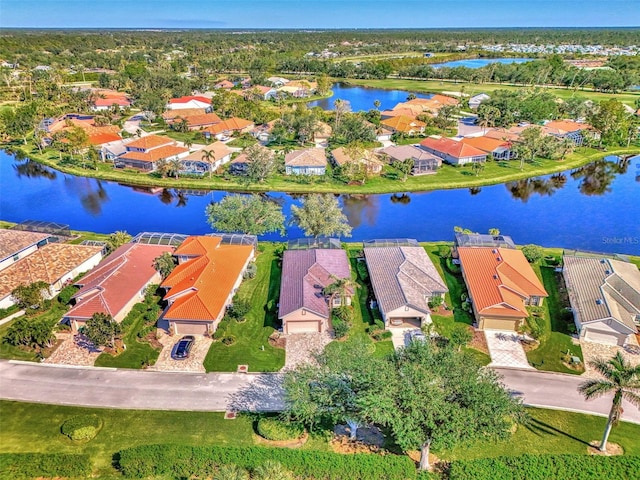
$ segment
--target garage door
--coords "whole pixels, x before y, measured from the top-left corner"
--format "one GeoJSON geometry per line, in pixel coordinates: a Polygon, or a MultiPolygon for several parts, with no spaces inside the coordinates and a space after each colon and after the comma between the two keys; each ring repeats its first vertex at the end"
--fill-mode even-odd
{"type": "Polygon", "coordinates": [[[585,340],[596,343],[611,345],[616,345],[623,346],[624,344],[625,337],[621,335],[617,335],[612,333],[601,331],[593,329],[587,329],[585,336],[585,340]]]}
{"type": "Polygon", "coordinates": [[[175,322],[171,322],[174,326],[174,333],[177,335],[203,335],[207,333],[207,323],[193,323],[175,322]]]}
{"type": "Polygon", "coordinates": [[[499,319],[493,318],[483,318],[483,329],[500,330],[511,330],[515,331],[516,321],[512,320],[499,319]]]}
{"type": "Polygon", "coordinates": [[[417,328],[421,328],[421,319],[414,317],[389,317],[389,325],[392,329],[392,327],[406,327],[413,326],[417,328]]]}
{"type": "Polygon", "coordinates": [[[289,320],[286,324],[287,328],[287,333],[293,334],[294,333],[316,333],[320,331],[319,325],[319,321],[293,321],[289,320]]]}

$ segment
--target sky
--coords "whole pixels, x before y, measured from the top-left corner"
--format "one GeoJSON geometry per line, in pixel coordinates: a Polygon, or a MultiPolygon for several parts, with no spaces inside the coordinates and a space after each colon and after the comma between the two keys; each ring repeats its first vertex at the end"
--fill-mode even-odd
{"type": "Polygon", "coordinates": [[[421,28],[472,27],[591,27],[640,26],[640,0],[313,0],[71,0],[0,0],[0,27],[51,28],[307,28],[421,28]]]}

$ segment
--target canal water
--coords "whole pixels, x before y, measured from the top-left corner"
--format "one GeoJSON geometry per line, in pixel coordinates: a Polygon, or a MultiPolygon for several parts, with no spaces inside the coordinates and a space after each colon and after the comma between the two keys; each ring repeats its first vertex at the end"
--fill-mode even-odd
{"type": "Polygon", "coordinates": [[[466,59],[447,62],[435,64],[430,65],[435,68],[446,67],[454,68],[457,67],[464,67],[474,69],[484,67],[490,64],[497,63],[505,64],[520,63],[524,63],[536,60],[531,58],[479,58],[475,59],[466,59]]]}
{"type": "MultiPolygon", "coordinates": [[[[351,240],[408,237],[425,241],[452,240],[454,225],[485,233],[490,228],[497,228],[521,244],[533,243],[541,245],[640,255],[640,156],[624,161],[611,157],[573,172],[475,189],[442,190],[422,193],[367,195],[340,195],[340,201],[353,229],[351,240]]],[[[212,232],[205,219],[204,209],[211,201],[218,201],[227,193],[220,191],[197,191],[137,188],[94,179],[63,174],[27,160],[20,161],[0,150],[0,219],[15,222],[31,219],[69,224],[72,229],[107,233],[122,229],[134,234],[143,231],[173,232],[199,234],[212,232]]],[[[300,202],[300,196],[274,192],[266,195],[282,205],[288,220],[291,206],[300,202]]],[[[301,230],[288,225],[287,238],[302,238],[301,230]]],[[[267,240],[284,240],[278,234],[264,236],[267,240]]]]}

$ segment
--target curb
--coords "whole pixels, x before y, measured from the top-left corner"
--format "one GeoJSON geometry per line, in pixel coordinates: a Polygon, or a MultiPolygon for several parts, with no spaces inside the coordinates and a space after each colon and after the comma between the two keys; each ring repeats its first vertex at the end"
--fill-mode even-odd
{"type": "Polygon", "coordinates": [[[80,366],[76,365],[67,365],[53,364],[32,362],[19,360],[9,360],[8,363],[12,364],[34,366],[52,368],[70,369],[83,370],[92,370],[115,371],[119,369],[110,367],[80,366]]]}
{"type": "MultiPolygon", "coordinates": [[[[605,418],[608,418],[608,414],[605,414],[586,410],[570,408],[566,407],[560,407],[544,405],[535,404],[523,402],[524,407],[529,407],[542,409],[546,409],[560,411],[565,411],[575,413],[583,414],[605,418]]],[[[634,420],[621,418],[621,421],[634,424],[640,425],[640,420],[634,420]]]]}

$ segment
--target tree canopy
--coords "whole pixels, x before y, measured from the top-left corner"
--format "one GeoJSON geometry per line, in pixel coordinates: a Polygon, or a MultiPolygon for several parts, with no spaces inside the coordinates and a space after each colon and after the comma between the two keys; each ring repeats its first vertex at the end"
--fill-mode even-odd
{"type": "Polygon", "coordinates": [[[351,227],[346,216],[343,212],[336,197],[330,194],[312,194],[303,198],[300,206],[293,205],[291,208],[294,224],[301,228],[306,236],[316,237],[323,236],[343,236],[347,237],[351,236],[351,227]]]}
{"type": "Polygon", "coordinates": [[[284,224],[284,216],[282,212],[282,207],[272,200],[256,195],[246,195],[232,194],[226,196],[218,202],[212,203],[205,210],[208,222],[214,230],[221,232],[261,235],[272,232],[278,232],[283,236],[285,231],[284,224]]]}

